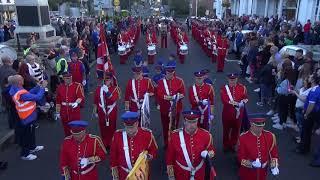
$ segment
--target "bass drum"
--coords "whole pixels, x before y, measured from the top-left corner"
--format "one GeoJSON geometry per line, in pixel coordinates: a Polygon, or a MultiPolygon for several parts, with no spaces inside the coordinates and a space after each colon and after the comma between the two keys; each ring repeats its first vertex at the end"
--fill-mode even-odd
{"type": "Polygon", "coordinates": [[[183,55],[187,55],[188,53],[188,48],[186,44],[184,44],[180,46],[180,54],[183,55]]]}
{"type": "Polygon", "coordinates": [[[126,49],[124,45],[120,46],[119,44],[118,49],[118,53],[121,57],[122,56],[126,54],[126,49]]]}
{"type": "Polygon", "coordinates": [[[156,46],[154,45],[149,45],[147,49],[148,51],[148,55],[155,55],[156,53],[156,46]]]}

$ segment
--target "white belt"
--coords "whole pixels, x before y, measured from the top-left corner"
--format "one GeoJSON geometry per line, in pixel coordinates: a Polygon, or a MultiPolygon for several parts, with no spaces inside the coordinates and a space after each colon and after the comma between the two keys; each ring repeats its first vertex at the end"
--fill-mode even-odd
{"type": "Polygon", "coordinates": [[[143,99],[139,100],[135,99],[131,99],[131,101],[135,102],[138,108],[139,109],[140,109],[143,102],[143,99]]]}
{"type": "Polygon", "coordinates": [[[201,105],[199,105],[198,108],[201,114],[200,121],[201,125],[203,122],[204,118],[204,114],[207,109],[208,109],[208,105],[207,105],[203,108],[202,109],[201,105]]]}
{"type": "Polygon", "coordinates": [[[176,160],[176,163],[184,170],[189,171],[191,176],[190,179],[190,180],[194,180],[195,173],[200,169],[201,169],[204,163],[204,160],[201,161],[195,168],[187,167],[183,165],[176,160]]]}
{"type": "Polygon", "coordinates": [[[226,50],[228,48],[222,48],[218,47],[218,49],[221,49],[226,50]]]}
{"type": "MultiPolygon", "coordinates": [[[[80,172],[81,175],[84,175],[88,173],[95,168],[95,164],[93,164],[93,165],[89,167],[89,168],[85,170],[80,172]]],[[[74,170],[73,171],[74,174],[78,174],[78,172],[74,170]]]]}
{"type": "MultiPolygon", "coordinates": [[[[114,103],[106,107],[108,108],[107,115],[109,115],[112,111],[116,105],[116,102],[114,102],[114,103]]],[[[99,107],[103,108],[101,104],[99,102],[99,107]]]]}
{"type": "Polygon", "coordinates": [[[62,102],[61,105],[66,106],[70,106],[74,103],[70,103],[62,102]]]}

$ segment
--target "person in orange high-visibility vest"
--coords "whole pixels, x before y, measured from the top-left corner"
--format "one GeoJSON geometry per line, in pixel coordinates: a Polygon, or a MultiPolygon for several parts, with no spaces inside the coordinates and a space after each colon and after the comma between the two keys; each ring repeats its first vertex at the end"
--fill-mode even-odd
{"type": "Polygon", "coordinates": [[[35,122],[37,119],[37,113],[36,108],[37,102],[41,103],[43,100],[45,90],[44,89],[47,85],[47,81],[44,81],[39,85],[28,91],[23,88],[24,80],[21,75],[13,75],[8,78],[8,81],[11,87],[9,92],[15,104],[16,110],[20,120],[17,124],[18,139],[21,147],[21,160],[33,160],[37,158],[37,157],[34,153],[43,149],[43,146],[36,146],[35,142],[35,122]]]}

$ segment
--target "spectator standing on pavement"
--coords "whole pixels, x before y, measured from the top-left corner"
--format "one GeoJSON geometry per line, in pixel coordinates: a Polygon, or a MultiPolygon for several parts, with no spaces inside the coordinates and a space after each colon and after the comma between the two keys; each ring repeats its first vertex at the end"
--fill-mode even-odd
{"type": "Polygon", "coordinates": [[[37,84],[35,79],[29,74],[29,69],[28,65],[24,62],[23,61],[20,65],[18,72],[18,74],[22,76],[24,80],[24,82],[23,87],[27,90],[29,90],[36,86],[36,84],[37,84]]]}
{"type": "Polygon", "coordinates": [[[4,42],[4,27],[1,23],[0,28],[0,42],[4,42]]]}
{"type": "Polygon", "coordinates": [[[259,71],[258,80],[259,78],[261,97],[261,101],[256,104],[259,106],[264,106],[265,104],[269,104],[271,103],[272,91],[273,84],[275,83],[275,79],[276,63],[275,61],[270,61],[259,71]]]}
{"type": "Polygon", "coordinates": [[[36,58],[35,60],[36,57],[32,55],[28,55],[26,58],[28,69],[30,76],[33,77],[36,82],[40,82],[44,80],[43,70],[42,69],[39,64],[35,62],[36,58]]]}
{"type": "Polygon", "coordinates": [[[8,81],[11,87],[9,92],[16,106],[16,108],[19,118],[18,129],[19,143],[22,149],[20,155],[22,160],[33,160],[38,157],[33,153],[44,149],[44,146],[36,146],[35,127],[35,121],[37,120],[38,116],[36,107],[37,103],[44,103],[39,101],[41,101],[44,95],[45,90],[44,89],[47,85],[47,81],[44,81],[39,85],[29,91],[29,92],[23,88],[24,78],[20,75],[9,76],[8,81]]]}
{"type": "Polygon", "coordinates": [[[306,24],[305,24],[303,28],[304,32],[304,44],[305,44],[309,45],[311,42],[311,37],[310,32],[312,27],[310,19],[308,19],[306,24]]]}

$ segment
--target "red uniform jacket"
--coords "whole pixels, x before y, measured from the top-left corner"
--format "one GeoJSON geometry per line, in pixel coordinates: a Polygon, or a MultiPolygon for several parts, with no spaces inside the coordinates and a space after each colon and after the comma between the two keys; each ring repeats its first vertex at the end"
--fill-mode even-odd
{"type": "Polygon", "coordinates": [[[60,113],[61,119],[63,123],[67,123],[74,120],[79,120],[80,118],[80,107],[84,105],[84,97],[83,88],[81,84],[74,82],[73,82],[68,86],[64,84],[60,84],[57,89],[56,96],[56,105],[60,105],[61,106],[60,113]],[[68,104],[76,102],[78,98],[82,99],[81,103],[78,107],[74,108],[73,108],[68,104]]]}
{"type": "Polygon", "coordinates": [[[152,43],[155,44],[157,43],[157,37],[155,32],[151,32],[153,33],[148,33],[146,36],[146,43],[147,45],[152,43]]]}
{"type": "MultiPolygon", "coordinates": [[[[195,174],[195,179],[203,180],[205,176],[205,163],[201,166],[198,165],[204,160],[201,156],[201,151],[207,150],[209,157],[213,158],[215,153],[213,145],[212,137],[210,133],[204,129],[198,128],[195,133],[191,135],[187,133],[183,130],[183,133],[185,141],[186,147],[191,163],[194,168],[198,167],[200,168],[195,174]]],[[[174,176],[176,180],[183,180],[190,179],[190,171],[185,170],[181,168],[181,166],[188,167],[187,163],[185,159],[183,151],[181,147],[181,144],[179,136],[179,131],[183,129],[178,129],[172,132],[170,141],[168,146],[167,155],[166,159],[167,165],[168,176],[170,177],[174,176]]]]}
{"type": "Polygon", "coordinates": [[[108,87],[111,94],[108,98],[106,94],[107,93],[103,93],[103,98],[99,97],[101,96],[100,94],[101,86],[98,86],[95,92],[94,100],[94,104],[97,106],[97,110],[99,122],[99,126],[101,135],[103,142],[106,147],[110,147],[111,140],[113,135],[116,130],[116,125],[118,108],[117,103],[120,97],[120,91],[118,87],[116,86],[112,86],[108,87]],[[103,109],[102,100],[104,100],[104,107],[103,109]]]}
{"type": "MultiPolygon", "coordinates": [[[[184,81],[180,78],[176,76],[175,76],[170,80],[166,79],[168,87],[169,93],[171,94],[167,94],[166,91],[164,84],[164,80],[165,78],[159,81],[157,89],[157,94],[159,101],[160,109],[161,113],[169,113],[170,108],[171,106],[170,101],[165,99],[165,96],[172,96],[177,94],[177,93],[181,94],[185,96],[185,90],[184,81]]],[[[177,112],[181,112],[182,108],[182,103],[181,99],[180,99],[177,104],[177,109],[176,107],[177,112]]]]}
{"type": "MultiPolygon", "coordinates": [[[[204,83],[200,86],[198,85],[194,85],[196,89],[197,94],[199,101],[206,99],[210,102],[210,106],[213,107],[214,103],[214,92],[213,88],[210,84],[204,83]]],[[[193,90],[193,86],[192,85],[189,89],[189,99],[191,106],[192,109],[195,110],[199,110],[204,116],[204,118],[208,119],[208,110],[210,110],[209,107],[207,109],[205,105],[201,104],[198,104],[200,103],[196,101],[195,95],[193,90]],[[199,107],[200,105],[200,109],[199,107]]]]}
{"type": "Polygon", "coordinates": [[[182,45],[183,42],[187,44],[189,43],[189,40],[187,34],[184,32],[182,32],[179,36],[179,45],[182,45]]]}
{"type": "Polygon", "coordinates": [[[248,131],[240,135],[239,142],[238,156],[238,160],[240,164],[239,175],[241,180],[265,180],[267,175],[267,171],[271,167],[278,166],[278,150],[275,135],[269,131],[263,130],[261,135],[257,136],[250,131],[248,131]],[[256,160],[258,157],[263,167],[264,168],[256,169],[252,169],[252,162],[256,160]]]}
{"type": "Polygon", "coordinates": [[[71,137],[73,136],[69,136],[65,138],[61,147],[60,160],[60,165],[62,176],[65,176],[65,179],[78,180],[98,180],[98,176],[97,163],[101,162],[101,161],[105,160],[106,156],[106,151],[103,144],[101,140],[98,136],[87,134],[84,140],[80,144],[71,137]],[[89,158],[93,163],[82,169],[81,170],[80,163],[80,158],[89,158]]]}
{"type": "MultiPolygon", "coordinates": [[[[133,137],[131,137],[127,136],[128,141],[129,153],[130,157],[131,165],[134,166],[134,164],[138,158],[140,153],[146,150],[150,156],[151,154],[152,158],[156,158],[158,146],[157,145],[154,137],[151,131],[147,129],[142,128],[138,128],[138,130],[137,134],[133,137]]],[[[110,154],[110,164],[112,172],[113,177],[119,177],[119,180],[123,180],[127,177],[128,173],[128,172],[125,171],[129,168],[128,167],[125,156],[123,140],[122,134],[123,130],[117,130],[114,135],[113,139],[112,140],[110,154]]]]}
{"type": "Polygon", "coordinates": [[[229,47],[227,38],[226,38],[219,36],[217,38],[218,51],[218,55],[221,56],[226,56],[228,51],[228,49],[229,47]]]}
{"type": "Polygon", "coordinates": [[[76,82],[81,84],[83,82],[84,78],[83,76],[85,72],[84,66],[82,62],[78,60],[76,62],[72,62],[68,63],[68,67],[70,72],[72,75],[73,82],[76,82]]]}
{"type": "Polygon", "coordinates": [[[121,45],[126,44],[128,43],[128,39],[125,33],[120,33],[118,36],[118,44],[123,44],[121,45]]]}
{"type": "Polygon", "coordinates": [[[126,106],[129,106],[129,110],[132,111],[137,112],[140,107],[138,109],[137,103],[139,103],[139,107],[142,103],[144,98],[145,93],[154,93],[154,88],[150,79],[148,78],[143,78],[140,80],[134,80],[135,82],[135,86],[137,97],[139,99],[135,100],[132,85],[132,79],[130,79],[127,83],[125,95],[125,100],[126,106]]]}
{"type": "MultiPolygon", "coordinates": [[[[234,106],[230,104],[229,103],[230,100],[225,87],[224,85],[221,89],[220,93],[222,102],[223,104],[222,119],[225,120],[235,120],[236,118],[236,110],[234,106]]],[[[234,87],[229,87],[231,94],[234,100],[235,101],[239,103],[242,100],[247,101],[247,91],[245,86],[239,83],[234,87]]],[[[241,108],[240,111],[240,115],[238,119],[242,119],[243,115],[243,108],[241,108]]]]}

